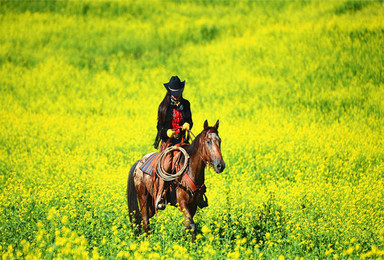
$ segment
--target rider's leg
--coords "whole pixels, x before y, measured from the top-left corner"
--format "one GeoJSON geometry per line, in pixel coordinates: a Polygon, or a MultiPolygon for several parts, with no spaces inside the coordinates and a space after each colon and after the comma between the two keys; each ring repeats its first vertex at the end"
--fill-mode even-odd
{"type": "Polygon", "coordinates": [[[163,194],[164,188],[164,180],[163,180],[160,178],[158,178],[158,187],[157,194],[156,207],[161,210],[165,208],[165,202],[163,194]]]}
{"type": "MultiPolygon", "coordinates": [[[[157,199],[155,204],[156,204],[157,209],[161,209],[159,210],[165,209],[166,203],[165,199],[166,197],[165,195],[166,191],[164,188],[165,184],[164,180],[160,178],[158,178],[158,188],[157,195],[158,193],[157,199]]],[[[172,163],[173,157],[171,153],[168,153],[166,157],[164,158],[163,165],[164,170],[168,173],[170,173],[172,169],[172,163]]]]}

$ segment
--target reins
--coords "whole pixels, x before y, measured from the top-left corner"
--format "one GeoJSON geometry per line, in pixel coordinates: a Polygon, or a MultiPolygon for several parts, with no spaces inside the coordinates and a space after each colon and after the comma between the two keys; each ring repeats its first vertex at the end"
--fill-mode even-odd
{"type": "MultiPolygon", "coordinates": [[[[211,162],[203,158],[205,157],[202,155],[200,151],[196,151],[198,152],[200,157],[205,164],[206,165],[209,167],[211,166],[211,162]]],[[[189,138],[191,134],[195,140],[196,138],[197,137],[193,134],[191,130],[187,129],[186,130],[188,133],[189,138]]],[[[203,149],[205,150],[205,148],[203,145],[203,149]]]]}

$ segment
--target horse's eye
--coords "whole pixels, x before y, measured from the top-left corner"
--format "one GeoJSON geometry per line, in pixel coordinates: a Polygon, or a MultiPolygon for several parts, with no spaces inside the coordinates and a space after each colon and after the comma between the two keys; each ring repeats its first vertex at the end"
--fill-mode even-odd
{"type": "Polygon", "coordinates": [[[211,141],[209,139],[207,142],[208,145],[211,145],[211,141]]]}

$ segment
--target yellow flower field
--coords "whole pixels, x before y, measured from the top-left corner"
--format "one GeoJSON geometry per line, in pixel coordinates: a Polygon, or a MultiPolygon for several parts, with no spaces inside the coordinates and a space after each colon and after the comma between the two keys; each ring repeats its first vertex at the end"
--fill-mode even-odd
{"type": "Polygon", "coordinates": [[[0,1],[0,256],[4,259],[259,259],[335,259],[384,258],[384,25],[384,3],[380,1],[225,1],[218,0],[161,1],[0,1]],[[184,95],[191,103],[194,125],[193,134],[201,133],[205,119],[212,125],[219,119],[225,170],[220,175],[209,169],[205,172],[209,207],[198,210],[194,219],[197,224],[197,242],[192,244],[190,234],[184,232],[183,218],[178,209],[170,206],[151,219],[151,235],[135,234],[136,228],[130,225],[125,192],[129,169],[135,161],[152,151],[156,132],[157,107],[165,94],[164,84],[174,74],[187,81],[184,95]]]}

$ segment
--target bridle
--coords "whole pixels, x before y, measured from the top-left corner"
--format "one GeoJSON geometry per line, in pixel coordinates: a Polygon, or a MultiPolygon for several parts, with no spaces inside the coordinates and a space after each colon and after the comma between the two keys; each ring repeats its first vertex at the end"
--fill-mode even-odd
{"type": "MultiPolygon", "coordinates": [[[[206,150],[207,149],[205,143],[204,145],[204,140],[203,141],[203,155],[198,149],[197,153],[198,152],[200,157],[206,166],[210,167],[211,165],[212,167],[212,161],[208,156],[206,150]],[[209,158],[208,160],[204,158],[204,155],[209,158]]],[[[191,134],[195,140],[196,136],[192,133],[192,131],[188,129],[185,130],[188,132],[189,138],[191,134]]],[[[208,132],[206,132],[205,134],[206,136],[208,132]]],[[[205,139],[205,135],[204,138],[202,138],[205,139]]]]}

